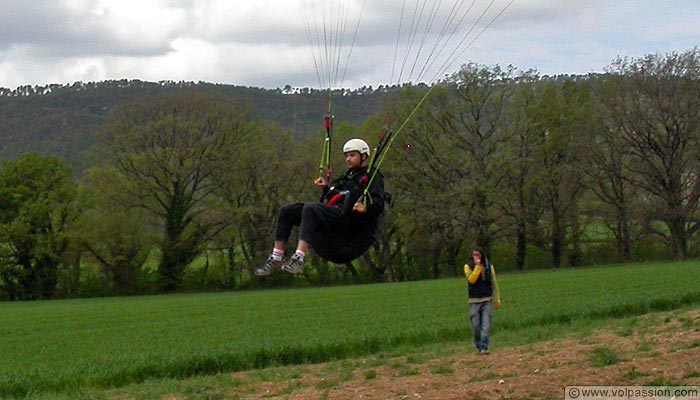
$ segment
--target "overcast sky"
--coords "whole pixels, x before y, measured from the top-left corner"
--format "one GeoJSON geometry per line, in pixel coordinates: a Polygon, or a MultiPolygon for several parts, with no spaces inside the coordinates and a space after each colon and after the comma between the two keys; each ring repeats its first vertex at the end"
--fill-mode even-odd
{"type": "MultiPolygon", "coordinates": [[[[459,49],[459,54],[443,72],[453,72],[461,63],[472,62],[491,66],[512,64],[522,70],[536,69],[543,74],[578,74],[604,70],[617,56],[638,58],[651,53],[683,52],[700,45],[700,0],[516,0],[505,10],[511,0],[494,0],[491,9],[486,9],[492,0],[476,0],[454,37],[466,40],[461,47],[456,39],[445,44],[443,57],[426,58],[439,41],[432,35],[448,25],[450,9],[459,4],[470,5],[472,0],[442,0],[433,20],[418,27],[409,54],[396,50],[405,46],[410,18],[418,10],[429,16],[433,1],[423,9],[415,6],[416,0],[311,0],[0,0],[0,87],[13,88],[22,85],[38,85],[121,79],[202,81],[269,88],[283,87],[288,84],[297,87],[325,87],[326,82],[316,71],[324,72],[324,49],[314,34],[324,25],[333,26],[334,10],[346,10],[346,25],[343,46],[338,46],[340,73],[333,85],[348,87],[396,83],[403,80],[421,80],[418,75],[407,73],[411,69],[448,63],[450,51],[459,49]],[[488,26],[503,8],[504,13],[488,26]]],[[[429,81],[442,67],[435,68],[422,79],[429,81]]]]}

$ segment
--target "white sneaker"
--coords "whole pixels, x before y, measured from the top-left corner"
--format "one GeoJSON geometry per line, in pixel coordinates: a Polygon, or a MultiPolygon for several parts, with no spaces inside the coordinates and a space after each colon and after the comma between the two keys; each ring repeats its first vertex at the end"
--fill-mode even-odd
{"type": "Polygon", "coordinates": [[[303,274],[304,270],[304,260],[298,256],[294,255],[282,266],[282,270],[289,273],[294,275],[303,274]]]}
{"type": "Polygon", "coordinates": [[[271,255],[267,260],[263,266],[255,270],[254,273],[257,276],[265,276],[269,275],[273,272],[281,267],[283,263],[283,260],[274,260],[271,255]]]}

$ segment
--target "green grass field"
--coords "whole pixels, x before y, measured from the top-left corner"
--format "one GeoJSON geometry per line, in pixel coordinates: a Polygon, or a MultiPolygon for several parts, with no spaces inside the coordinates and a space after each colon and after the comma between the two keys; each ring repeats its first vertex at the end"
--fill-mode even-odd
{"type": "MultiPolygon", "coordinates": [[[[470,340],[464,278],[405,283],[305,289],[269,290],[207,294],[195,294],[0,304],[0,398],[77,392],[89,388],[117,387],[160,378],[180,378],[279,365],[325,361],[375,353],[405,346],[470,340]]],[[[673,309],[700,302],[700,264],[696,262],[640,264],[498,275],[505,305],[495,316],[494,344],[511,332],[536,328],[540,335],[547,332],[542,327],[643,314],[652,311],[673,309]]]]}

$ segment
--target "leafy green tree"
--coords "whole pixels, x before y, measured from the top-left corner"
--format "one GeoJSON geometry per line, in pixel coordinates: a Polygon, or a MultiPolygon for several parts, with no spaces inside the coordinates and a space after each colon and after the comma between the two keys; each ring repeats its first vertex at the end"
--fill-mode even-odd
{"type": "Polygon", "coordinates": [[[251,132],[248,109],[222,96],[212,94],[179,93],[168,96],[148,98],[125,106],[116,115],[114,121],[103,127],[99,147],[103,159],[115,168],[121,176],[113,190],[113,196],[126,206],[142,209],[158,219],[162,230],[161,257],[158,269],[163,290],[172,291],[179,287],[185,267],[203,250],[207,242],[225,226],[216,207],[211,207],[212,195],[218,188],[215,177],[221,173],[221,161],[227,159],[227,152],[240,150],[235,146],[251,132]]]}
{"type": "Polygon", "coordinates": [[[500,148],[498,155],[499,163],[502,173],[502,179],[498,180],[497,189],[498,197],[494,200],[500,207],[502,215],[512,221],[513,232],[516,251],[515,264],[516,269],[521,270],[525,269],[529,236],[528,232],[538,225],[545,208],[543,191],[538,179],[542,166],[537,156],[538,140],[538,130],[537,125],[528,115],[528,107],[537,99],[541,78],[536,71],[527,71],[519,76],[516,80],[514,93],[508,107],[510,123],[508,127],[508,142],[500,148]]]}
{"type": "Polygon", "coordinates": [[[82,231],[87,235],[80,243],[82,247],[88,254],[90,259],[97,261],[103,273],[110,283],[113,291],[118,295],[135,294],[142,288],[140,284],[143,266],[148,257],[151,243],[148,229],[133,229],[139,226],[139,216],[136,210],[112,210],[108,212],[93,209],[84,214],[82,223],[89,227],[82,231]]]}
{"type": "Polygon", "coordinates": [[[555,80],[549,80],[540,85],[536,99],[529,104],[527,112],[530,120],[538,131],[536,142],[536,157],[541,166],[536,179],[546,201],[549,220],[552,260],[554,268],[561,267],[567,240],[567,230],[572,229],[574,249],[577,247],[579,207],[579,200],[584,191],[585,186],[580,173],[582,146],[589,136],[589,127],[587,123],[590,106],[590,92],[586,86],[567,80],[562,83],[555,80]]]}
{"type": "Polygon", "coordinates": [[[54,296],[58,279],[58,272],[69,244],[66,233],[76,217],[74,200],[76,192],[72,179],[70,166],[54,157],[44,157],[30,153],[16,160],[3,162],[0,167],[0,255],[2,262],[0,266],[0,287],[10,299],[30,300],[35,299],[49,299],[54,296]]]}
{"type": "Polygon", "coordinates": [[[84,209],[75,227],[72,240],[81,252],[87,254],[86,260],[92,260],[98,264],[112,292],[120,295],[135,294],[142,288],[143,266],[147,259],[154,243],[155,232],[153,230],[154,224],[149,215],[141,209],[125,207],[111,198],[111,186],[118,175],[114,169],[108,168],[94,168],[88,171],[82,203],[84,209]]]}
{"type": "MultiPolygon", "coordinates": [[[[226,152],[226,156],[219,160],[219,173],[216,177],[217,189],[216,194],[222,201],[228,227],[218,240],[228,252],[229,258],[239,253],[244,270],[251,271],[259,266],[271,250],[274,238],[275,223],[280,206],[288,202],[301,201],[316,201],[317,190],[312,184],[318,161],[315,153],[306,143],[295,140],[290,132],[272,124],[260,122],[252,128],[250,136],[243,142],[234,143],[237,149],[226,152]]],[[[236,260],[232,258],[228,262],[232,265],[236,264],[236,260]]]]}
{"type": "Polygon", "coordinates": [[[656,233],[668,241],[673,257],[684,260],[688,254],[689,241],[700,228],[698,214],[700,207],[700,105],[700,49],[695,48],[684,53],[672,53],[665,56],[652,54],[640,59],[619,59],[609,67],[609,85],[615,86],[600,98],[606,116],[619,127],[620,139],[628,151],[631,159],[626,165],[627,172],[626,179],[634,185],[649,202],[649,220],[659,220],[665,225],[665,229],[655,229],[656,233]]]}

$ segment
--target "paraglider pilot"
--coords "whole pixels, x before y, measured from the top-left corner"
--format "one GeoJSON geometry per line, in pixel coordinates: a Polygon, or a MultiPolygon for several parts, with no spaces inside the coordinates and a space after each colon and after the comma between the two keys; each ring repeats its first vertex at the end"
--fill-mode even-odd
{"type": "Polygon", "coordinates": [[[364,140],[355,138],[346,142],[343,147],[347,171],[335,181],[329,183],[320,176],[313,183],[323,191],[320,202],[312,203],[291,203],[281,207],[277,223],[273,252],[262,266],[254,271],[256,276],[266,276],[279,269],[292,274],[303,274],[304,259],[310,248],[322,258],[335,263],[346,263],[362,255],[375,240],[375,232],[381,215],[384,211],[384,185],[382,175],[378,172],[373,176],[366,166],[370,156],[370,148],[364,140]],[[294,226],[299,226],[299,239],[295,253],[285,263],[284,258],[286,246],[294,226]]]}

